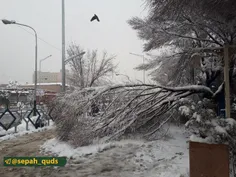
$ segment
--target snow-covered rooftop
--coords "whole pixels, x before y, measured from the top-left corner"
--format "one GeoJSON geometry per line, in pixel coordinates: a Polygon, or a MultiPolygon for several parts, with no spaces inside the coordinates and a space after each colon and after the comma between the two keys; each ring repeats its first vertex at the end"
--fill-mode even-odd
{"type": "Polygon", "coordinates": [[[27,94],[31,92],[27,91],[8,91],[11,93],[18,93],[25,94],[23,93],[27,94]]]}
{"type": "MultiPolygon", "coordinates": [[[[36,85],[62,85],[62,83],[61,82],[58,82],[54,83],[39,83],[36,85]]],[[[20,85],[23,86],[33,86],[36,84],[23,84],[25,85],[20,85]]],[[[66,86],[69,86],[67,83],[66,86]]]]}

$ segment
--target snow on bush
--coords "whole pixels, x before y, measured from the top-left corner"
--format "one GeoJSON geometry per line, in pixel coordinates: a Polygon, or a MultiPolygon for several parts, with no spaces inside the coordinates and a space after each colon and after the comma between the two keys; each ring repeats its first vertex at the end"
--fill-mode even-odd
{"type": "MultiPolygon", "coordinates": [[[[228,144],[230,152],[231,167],[236,165],[236,138],[236,121],[231,118],[223,118],[217,117],[215,112],[211,107],[211,101],[206,99],[202,99],[204,100],[194,102],[194,101],[185,100],[181,100],[179,109],[180,115],[183,115],[187,117],[185,125],[188,131],[189,131],[193,134],[190,137],[190,141],[201,142],[201,143],[228,144]]],[[[233,168],[231,168],[231,172],[235,177],[236,172],[232,172],[233,168]]]]}
{"type": "Polygon", "coordinates": [[[190,114],[190,109],[186,106],[181,106],[179,107],[179,111],[180,111],[182,115],[189,116],[190,114]]]}
{"type": "Polygon", "coordinates": [[[196,111],[193,115],[193,118],[195,118],[197,122],[201,122],[201,115],[199,115],[196,111]]]}

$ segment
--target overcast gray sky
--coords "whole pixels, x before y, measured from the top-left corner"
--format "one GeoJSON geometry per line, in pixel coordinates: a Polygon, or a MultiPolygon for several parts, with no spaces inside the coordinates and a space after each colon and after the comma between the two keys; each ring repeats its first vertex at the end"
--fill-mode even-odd
{"type": "MultiPolygon", "coordinates": [[[[129,52],[142,54],[142,42],[138,39],[136,34],[126,22],[133,16],[145,16],[143,0],[65,0],[66,26],[66,46],[73,41],[80,45],[85,49],[98,49],[101,53],[104,49],[110,54],[117,55],[116,63],[119,63],[119,72],[130,76],[131,78],[142,79],[142,72],[132,70],[137,65],[142,63],[142,59],[138,57],[130,55],[129,52]],[[98,15],[101,21],[100,23],[96,22],[91,23],[90,20],[95,13],[98,15]]],[[[0,19],[7,19],[12,20],[29,25],[35,28],[39,37],[48,43],[39,40],[38,45],[38,60],[39,60],[51,54],[53,56],[42,63],[42,71],[58,72],[61,68],[61,0],[0,0],[0,19]]],[[[28,31],[26,31],[16,25],[4,25],[0,22],[0,57],[1,61],[0,70],[0,83],[6,83],[10,80],[16,80],[21,83],[27,82],[32,83],[32,76],[34,69],[34,37],[31,33],[30,29],[24,28],[28,31]]]]}

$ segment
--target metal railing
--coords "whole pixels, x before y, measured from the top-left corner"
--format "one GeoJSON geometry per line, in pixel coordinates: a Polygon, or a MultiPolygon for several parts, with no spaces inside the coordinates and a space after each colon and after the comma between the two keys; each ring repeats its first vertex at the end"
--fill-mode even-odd
{"type": "Polygon", "coordinates": [[[22,122],[23,120],[26,124],[26,130],[29,130],[29,123],[30,123],[35,127],[33,128],[38,129],[39,127],[48,126],[49,126],[51,119],[53,122],[53,119],[51,115],[51,110],[44,106],[42,107],[38,107],[36,110],[36,114],[34,117],[34,113],[35,109],[34,108],[22,109],[14,108],[9,108],[9,106],[5,106],[7,107],[1,110],[0,111],[0,127],[7,131],[12,128],[14,127],[15,128],[15,132],[17,132],[17,126],[18,126],[23,123],[22,122]]]}

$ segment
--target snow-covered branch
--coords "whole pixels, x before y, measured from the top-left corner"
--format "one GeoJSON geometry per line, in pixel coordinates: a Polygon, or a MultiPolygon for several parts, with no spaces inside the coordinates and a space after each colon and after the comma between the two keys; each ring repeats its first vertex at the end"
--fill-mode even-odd
{"type": "MultiPolygon", "coordinates": [[[[197,93],[205,93],[213,96],[214,94],[208,87],[197,85],[191,85],[183,87],[169,87],[151,84],[126,84],[122,85],[117,85],[95,88],[88,88],[81,90],[76,90],[58,98],[55,102],[56,107],[60,107],[55,112],[56,117],[55,121],[58,126],[58,131],[62,131],[62,137],[68,137],[66,134],[71,130],[62,128],[67,124],[73,129],[74,126],[80,126],[80,122],[85,120],[88,124],[83,124],[84,128],[88,127],[89,132],[87,132],[90,139],[102,138],[106,137],[110,140],[114,138],[118,138],[124,134],[137,132],[144,128],[147,134],[154,131],[155,128],[152,125],[163,121],[161,117],[173,109],[181,99],[197,93]],[[96,114],[93,113],[95,106],[97,111],[96,114]],[[97,118],[88,118],[91,116],[95,116],[97,118]],[[78,119],[80,121],[76,123],[78,119]],[[69,123],[71,119],[71,123],[69,123]]],[[[78,134],[78,138],[83,142],[90,143],[78,134]]]]}

